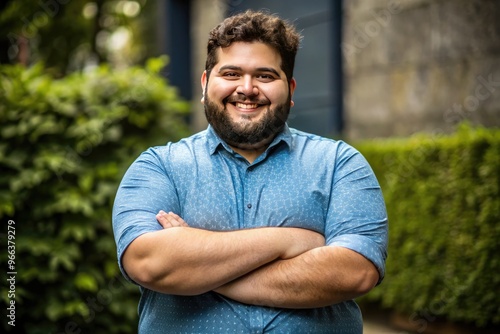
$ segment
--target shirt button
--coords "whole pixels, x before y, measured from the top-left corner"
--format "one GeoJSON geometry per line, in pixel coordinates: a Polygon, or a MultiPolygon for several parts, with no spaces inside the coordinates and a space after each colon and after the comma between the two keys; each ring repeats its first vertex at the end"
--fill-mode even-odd
{"type": "Polygon", "coordinates": [[[248,203],[247,206],[248,209],[251,209],[252,208],[252,204],[248,203]]]}

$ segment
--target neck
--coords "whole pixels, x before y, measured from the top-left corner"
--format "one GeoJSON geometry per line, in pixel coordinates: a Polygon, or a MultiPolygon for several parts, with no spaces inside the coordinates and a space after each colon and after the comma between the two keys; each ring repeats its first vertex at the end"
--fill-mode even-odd
{"type": "Polygon", "coordinates": [[[249,163],[253,163],[257,157],[261,155],[267,148],[271,142],[273,138],[266,138],[260,142],[253,144],[240,144],[228,143],[231,148],[236,152],[245,158],[249,163]]]}
{"type": "Polygon", "coordinates": [[[257,158],[259,156],[265,151],[265,147],[264,149],[254,149],[256,150],[250,149],[243,149],[236,147],[231,146],[232,149],[239,154],[245,158],[249,163],[253,163],[257,158]]]}

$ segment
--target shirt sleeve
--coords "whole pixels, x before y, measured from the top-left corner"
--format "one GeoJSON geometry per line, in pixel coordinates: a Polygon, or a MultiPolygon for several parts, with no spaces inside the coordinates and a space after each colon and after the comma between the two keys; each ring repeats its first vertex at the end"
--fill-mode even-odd
{"type": "Polygon", "coordinates": [[[129,245],[140,235],[163,229],[156,219],[156,214],[161,210],[179,212],[178,198],[172,182],[167,173],[161,153],[165,153],[167,147],[152,148],[141,154],[128,169],[123,178],[118,189],[113,208],[113,229],[117,250],[118,264],[122,273],[128,280],[132,281],[125,271],[122,264],[122,256],[129,245]]]}
{"type": "Polygon", "coordinates": [[[379,284],[385,275],[385,261],[387,257],[388,221],[385,205],[381,189],[374,173],[365,158],[355,149],[344,143],[340,143],[335,161],[335,168],[332,187],[332,192],[328,209],[325,236],[327,245],[344,247],[352,250],[364,256],[375,265],[380,275],[379,284]]]}

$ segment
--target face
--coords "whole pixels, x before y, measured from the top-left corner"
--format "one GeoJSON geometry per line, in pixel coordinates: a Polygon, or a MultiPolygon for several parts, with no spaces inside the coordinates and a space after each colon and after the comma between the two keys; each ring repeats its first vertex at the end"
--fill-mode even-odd
{"type": "Polygon", "coordinates": [[[271,47],[259,42],[250,43],[242,42],[236,42],[227,47],[218,49],[218,62],[211,71],[210,77],[204,72],[201,79],[204,96],[205,113],[208,121],[220,137],[229,144],[237,147],[257,149],[268,144],[283,127],[288,116],[291,105],[291,97],[296,85],[294,78],[289,83],[285,74],[281,69],[281,58],[278,52],[271,47]]]}

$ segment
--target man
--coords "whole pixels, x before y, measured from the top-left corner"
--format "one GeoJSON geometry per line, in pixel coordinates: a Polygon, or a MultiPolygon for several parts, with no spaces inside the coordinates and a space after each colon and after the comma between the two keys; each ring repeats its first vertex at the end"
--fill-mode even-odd
{"type": "Polygon", "coordinates": [[[300,37],[293,27],[277,17],[263,13],[248,11],[225,20],[210,32],[206,68],[201,78],[204,108],[209,124],[208,129],[183,140],[147,150],[133,164],[124,176],[116,197],[113,218],[120,267],[125,276],[141,286],[139,333],[362,333],[362,320],[359,309],[353,299],[366,293],[383,279],[387,244],[387,217],[379,185],[371,169],[363,157],[347,144],[291,129],[286,124],[296,84],[292,74],[300,37]]]}

